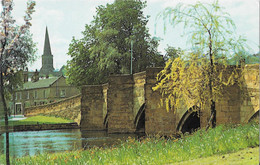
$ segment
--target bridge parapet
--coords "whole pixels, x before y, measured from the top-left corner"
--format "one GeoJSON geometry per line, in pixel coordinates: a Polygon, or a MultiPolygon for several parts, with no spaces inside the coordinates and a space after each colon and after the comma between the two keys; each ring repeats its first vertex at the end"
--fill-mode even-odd
{"type": "Polygon", "coordinates": [[[51,103],[43,105],[25,108],[25,116],[33,116],[41,114],[57,116],[64,118],[71,119],[73,120],[79,124],[80,123],[81,115],[80,110],[81,98],[81,94],[79,95],[73,96],[69,98],[63,99],[56,102],[51,103]]]}

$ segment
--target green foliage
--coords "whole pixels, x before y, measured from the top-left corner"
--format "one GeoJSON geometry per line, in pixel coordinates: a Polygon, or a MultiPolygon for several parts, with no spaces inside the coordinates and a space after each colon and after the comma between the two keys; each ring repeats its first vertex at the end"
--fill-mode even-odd
{"type": "Polygon", "coordinates": [[[173,62],[173,60],[179,57],[183,54],[183,51],[179,48],[176,49],[175,47],[169,46],[165,49],[166,53],[164,57],[165,61],[168,61],[170,58],[173,62]]]}
{"type": "Polygon", "coordinates": [[[15,164],[66,164],[64,163],[71,164],[170,164],[183,161],[200,158],[211,156],[217,154],[223,154],[238,151],[245,148],[256,147],[259,145],[259,133],[258,124],[252,123],[244,125],[239,125],[235,128],[233,125],[227,126],[220,125],[215,129],[211,129],[207,132],[204,130],[200,130],[191,135],[187,135],[180,139],[172,138],[173,139],[168,139],[157,137],[148,137],[138,140],[131,138],[117,146],[113,146],[108,148],[91,148],[91,149],[60,153],[52,154],[44,154],[33,157],[13,158],[12,161],[15,164]]]}
{"type": "Polygon", "coordinates": [[[143,71],[147,67],[163,65],[163,59],[157,50],[158,45],[158,41],[153,38],[151,38],[146,27],[148,21],[148,17],[144,17],[143,10],[146,6],[146,2],[142,2],[138,0],[126,0],[124,1],[114,1],[114,3],[103,6],[98,6],[96,15],[91,23],[91,24],[85,26],[85,31],[82,32],[84,38],[77,40],[74,37],[70,45],[68,55],[70,55],[72,59],[68,62],[67,69],[68,81],[72,84],[79,86],[85,84],[97,84],[107,82],[107,78],[109,74],[130,74],[130,59],[131,41],[133,41],[133,73],[143,71]]]}
{"type": "Polygon", "coordinates": [[[6,72],[7,72],[4,78],[5,86],[4,91],[5,89],[5,93],[6,99],[10,99],[10,96],[14,90],[15,90],[23,85],[23,72],[29,63],[33,63],[36,59],[36,53],[37,49],[36,47],[36,43],[34,43],[32,39],[32,35],[29,31],[25,31],[27,32],[21,36],[21,38],[20,49],[12,50],[11,51],[11,52],[15,58],[13,59],[15,60],[19,59],[20,60],[16,67],[18,68],[8,68],[6,72]],[[19,71],[16,69],[20,69],[19,71]]]}
{"type": "Polygon", "coordinates": [[[251,55],[248,54],[244,52],[239,52],[239,53],[234,55],[232,58],[228,59],[228,64],[233,65],[238,65],[242,63],[247,64],[259,64],[260,62],[260,60],[259,53],[251,55]]]}
{"type": "Polygon", "coordinates": [[[157,80],[160,82],[152,89],[156,90],[160,90],[164,98],[166,105],[168,111],[170,107],[177,109],[186,104],[187,109],[195,105],[200,106],[203,111],[205,105],[211,108],[211,114],[216,116],[215,109],[215,101],[219,99],[222,95],[224,85],[225,86],[232,85],[236,82],[239,82],[242,74],[239,74],[238,69],[241,63],[237,63],[232,67],[228,66],[228,60],[246,51],[247,47],[245,43],[246,40],[240,36],[236,38],[235,31],[235,26],[228,13],[224,12],[218,4],[218,1],[211,4],[197,2],[195,5],[184,5],[180,3],[174,8],[166,8],[163,12],[158,15],[166,21],[167,19],[173,27],[179,24],[183,25],[185,31],[184,35],[187,35],[188,41],[191,45],[190,50],[185,53],[180,57],[173,60],[169,60],[166,66],[158,75],[157,80]]]}

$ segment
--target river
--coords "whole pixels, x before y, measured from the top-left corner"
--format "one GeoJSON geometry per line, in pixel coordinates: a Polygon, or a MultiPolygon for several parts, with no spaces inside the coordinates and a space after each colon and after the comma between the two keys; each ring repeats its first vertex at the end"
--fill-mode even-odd
{"type": "MultiPolygon", "coordinates": [[[[10,155],[16,157],[20,157],[29,155],[32,156],[43,153],[51,153],[69,151],[81,149],[85,149],[90,148],[96,146],[100,147],[109,146],[120,144],[120,141],[125,141],[129,137],[133,137],[138,138],[138,135],[134,134],[108,134],[104,131],[82,131],[79,129],[66,129],[62,130],[53,130],[37,131],[15,132],[9,133],[10,139],[10,155]]],[[[0,135],[0,144],[1,154],[5,153],[5,134],[0,135]]]]}

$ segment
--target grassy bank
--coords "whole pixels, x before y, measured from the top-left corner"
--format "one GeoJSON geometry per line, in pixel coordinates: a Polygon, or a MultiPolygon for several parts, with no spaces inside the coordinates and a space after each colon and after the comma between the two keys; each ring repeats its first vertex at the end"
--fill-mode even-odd
{"type": "MultiPolygon", "coordinates": [[[[94,148],[84,151],[82,150],[62,153],[50,154],[44,154],[32,157],[25,157],[16,159],[12,159],[12,164],[56,164],[122,164],[168,164],[212,156],[213,155],[218,155],[235,152],[245,148],[256,147],[259,145],[259,125],[251,123],[250,124],[234,126],[219,126],[215,129],[211,129],[207,132],[200,130],[192,135],[185,136],[181,139],[166,139],[157,137],[147,138],[141,140],[137,140],[130,138],[125,142],[122,142],[121,145],[108,148],[94,148]]],[[[3,156],[1,160],[3,161],[3,156]]]]}
{"type": "Polygon", "coordinates": [[[196,159],[185,161],[172,164],[174,165],[195,165],[199,163],[201,165],[243,165],[258,165],[259,161],[259,147],[255,147],[257,148],[248,148],[232,153],[221,155],[214,155],[209,157],[196,159]]]}
{"type": "MultiPolygon", "coordinates": [[[[65,123],[69,123],[74,122],[73,120],[69,120],[57,117],[45,116],[32,116],[34,117],[29,117],[25,119],[21,120],[13,121],[9,121],[9,126],[22,125],[28,125],[45,124],[52,124],[65,123]]],[[[1,126],[4,126],[4,121],[1,121],[1,126]]]]}

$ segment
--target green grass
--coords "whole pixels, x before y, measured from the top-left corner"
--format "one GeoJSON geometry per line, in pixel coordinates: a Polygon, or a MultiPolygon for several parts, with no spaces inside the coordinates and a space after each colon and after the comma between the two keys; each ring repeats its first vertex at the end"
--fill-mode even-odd
{"type": "Polygon", "coordinates": [[[245,125],[231,126],[233,125],[225,126],[221,125],[213,129],[208,130],[208,133],[201,129],[192,135],[185,136],[180,139],[166,139],[158,137],[148,137],[141,140],[130,138],[125,142],[122,142],[119,146],[115,146],[108,148],[94,148],[83,151],[83,150],[52,154],[43,154],[31,157],[28,156],[16,159],[12,157],[12,164],[25,164],[29,165],[40,164],[93,164],[156,164],[171,164],[189,160],[207,157],[214,155],[218,155],[235,152],[247,148],[259,146],[259,128],[257,123],[250,123],[245,125]]]}
{"type": "Polygon", "coordinates": [[[255,147],[257,148],[248,148],[232,153],[221,155],[214,155],[209,157],[197,159],[190,160],[172,164],[175,165],[194,165],[198,164],[203,165],[243,165],[257,165],[259,162],[259,147],[255,147]]]}
{"type": "MultiPolygon", "coordinates": [[[[69,123],[74,122],[73,120],[69,120],[57,117],[45,116],[32,116],[34,117],[29,117],[25,119],[16,121],[9,121],[9,126],[22,125],[28,125],[45,124],[52,124],[65,123],[69,123]]],[[[4,125],[4,121],[2,121],[1,124],[2,127],[4,125]]]]}

